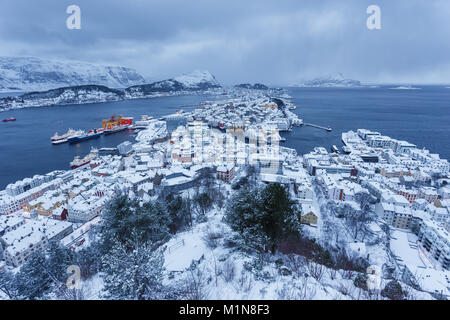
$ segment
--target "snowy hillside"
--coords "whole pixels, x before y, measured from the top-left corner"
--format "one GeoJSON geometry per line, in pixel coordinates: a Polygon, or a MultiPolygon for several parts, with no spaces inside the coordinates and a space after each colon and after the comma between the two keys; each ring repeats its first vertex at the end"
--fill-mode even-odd
{"type": "Polygon", "coordinates": [[[194,71],[194,72],[175,77],[171,79],[156,82],[149,84],[133,86],[127,89],[126,90],[126,94],[131,98],[152,95],[156,93],[165,93],[186,91],[187,92],[200,91],[221,88],[221,86],[212,74],[208,71],[194,71]]]}
{"type": "Polygon", "coordinates": [[[342,73],[339,73],[335,76],[331,76],[320,78],[316,78],[312,80],[309,80],[302,83],[293,85],[295,87],[358,87],[362,86],[360,81],[351,79],[346,79],[342,73]]]}
{"type": "Polygon", "coordinates": [[[0,111],[30,107],[73,104],[97,103],[101,102],[140,98],[151,98],[163,95],[175,95],[190,94],[198,92],[206,92],[210,90],[220,89],[221,87],[213,75],[207,71],[194,71],[194,72],[170,79],[143,85],[138,85],[129,87],[124,90],[114,89],[110,87],[99,85],[66,86],[64,87],[47,91],[41,91],[29,93],[16,97],[9,97],[0,99],[0,111]]]}
{"type": "Polygon", "coordinates": [[[208,71],[204,71],[197,70],[190,73],[179,76],[174,78],[175,81],[177,81],[187,88],[197,89],[201,89],[205,87],[220,87],[220,85],[213,75],[208,71]]]}
{"type": "Polygon", "coordinates": [[[73,104],[83,104],[122,100],[124,95],[123,91],[108,88],[104,86],[90,85],[80,86],[60,88],[42,92],[35,92],[27,93],[17,97],[8,97],[0,99],[0,110],[19,109],[19,108],[49,106],[73,104]]]}
{"type": "Polygon", "coordinates": [[[107,66],[81,62],[70,61],[64,62],[40,59],[41,58],[30,58],[0,57],[0,90],[5,91],[19,90],[20,91],[39,91],[52,89],[62,87],[82,85],[102,85],[114,88],[122,88],[138,84],[143,84],[145,81],[143,77],[133,69],[117,66],[107,66]]]}

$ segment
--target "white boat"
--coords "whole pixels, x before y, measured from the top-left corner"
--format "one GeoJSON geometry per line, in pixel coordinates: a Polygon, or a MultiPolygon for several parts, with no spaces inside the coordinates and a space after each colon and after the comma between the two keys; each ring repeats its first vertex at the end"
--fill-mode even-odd
{"type": "Polygon", "coordinates": [[[60,136],[57,132],[51,137],[51,143],[55,145],[64,143],[68,142],[68,139],[73,136],[76,135],[80,134],[80,132],[72,129],[69,129],[66,133],[60,136]]]}
{"type": "Polygon", "coordinates": [[[338,148],[334,145],[331,147],[331,151],[335,153],[339,153],[339,152],[338,148]]]}

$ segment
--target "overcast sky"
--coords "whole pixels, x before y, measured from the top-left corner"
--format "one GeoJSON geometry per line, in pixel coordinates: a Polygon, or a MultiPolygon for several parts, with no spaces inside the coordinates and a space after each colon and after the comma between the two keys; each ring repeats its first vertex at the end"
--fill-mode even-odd
{"type": "Polygon", "coordinates": [[[394,83],[450,83],[450,0],[348,0],[342,1],[258,0],[42,0],[0,0],[0,56],[32,56],[62,60],[76,60],[133,67],[148,79],[159,80],[197,69],[208,69],[221,83],[262,82],[272,85],[283,85],[318,76],[332,75],[341,72],[347,77],[370,83],[385,82],[394,83]],[[66,25],[66,8],[72,4],[79,5],[82,13],[81,30],[67,30],[66,25]],[[371,3],[381,7],[381,30],[368,30],[366,9],[371,3]]]}

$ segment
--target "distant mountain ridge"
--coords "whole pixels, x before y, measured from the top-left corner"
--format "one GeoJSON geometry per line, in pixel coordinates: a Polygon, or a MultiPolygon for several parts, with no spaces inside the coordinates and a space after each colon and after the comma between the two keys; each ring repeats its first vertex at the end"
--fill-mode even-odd
{"type": "Polygon", "coordinates": [[[265,85],[260,83],[256,83],[253,85],[249,83],[245,83],[241,84],[235,85],[236,88],[248,89],[253,90],[267,90],[270,88],[265,85]]]}
{"type": "Polygon", "coordinates": [[[360,81],[346,78],[344,76],[342,73],[339,73],[335,76],[331,76],[319,78],[312,79],[299,84],[294,84],[293,87],[361,87],[362,85],[360,81]]]}
{"type": "Polygon", "coordinates": [[[73,61],[67,61],[63,62],[31,57],[0,57],[0,90],[29,91],[40,91],[63,87],[85,85],[102,85],[114,88],[122,88],[145,83],[145,79],[134,69],[124,67],[100,65],[90,63],[73,61]]]}
{"type": "Polygon", "coordinates": [[[146,96],[158,93],[164,93],[178,91],[198,91],[221,88],[222,87],[213,75],[208,71],[203,70],[201,71],[197,70],[190,73],[169,79],[155,82],[150,84],[136,85],[125,89],[125,93],[131,97],[140,96],[146,96]]]}
{"type": "Polygon", "coordinates": [[[70,86],[44,91],[30,92],[17,97],[8,97],[0,99],[0,111],[29,107],[34,107],[60,105],[94,103],[119,100],[152,97],[163,95],[177,95],[186,93],[203,92],[222,88],[213,75],[207,71],[194,71],[194,72],[170,79],[147,84],[132,86],[123,90],[113,89],[105,86],[97,85],[70,86]]]}

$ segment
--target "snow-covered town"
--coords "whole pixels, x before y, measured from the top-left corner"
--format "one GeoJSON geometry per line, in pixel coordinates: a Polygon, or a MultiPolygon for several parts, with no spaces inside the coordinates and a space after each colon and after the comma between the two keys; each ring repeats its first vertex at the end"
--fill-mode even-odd
{"type": "MultiPolygon", "coordinates": [[[[110,220],[108,212],[120,206],[117,199],[124,199],[153,212],[175,210],[166,236],[153,242],[146,254],[159,254],[162,259],[160,289],[156,298],[227,299],[445,299],[450,298],[450,207],[449,162],[419,145],[360,128],[342,134],[343,149],[318,146],[310,153],[302,154],[281,145],[283,132],[305,124],[291,110],[296,108],[286,96],[270,96],[266,91],[238,89],[222,100],[207,102],[191,112],[180,112],[157,119],[145,114],[133,124],[138,133],[134,142],[126,141],[115,148],[92,150],[79,168],[34,176],[9,184],[0,194],[0,269],[5,274],[0,281],[0,299],[24,298],[20,280],[16,290],[7,289],[15,277],[32,277],[31,271],[39,257],[36,252],[52,257],[52,250],[78,255],[77,261],[69,264],[61,263],[56,273],[67,279],[67,265],[75,265],[83,270],[77,294],[84,299],[119,298],[111,288],[108,268],[102,268],[94,249],[110,220]],[[237,223],[230,222],[230,212],[249,189],[257,195],[273,185],[281,186],[292,203],[295,221],[291,224],[301,236],[294,241],[286,241],[250,251],[237,240],[237,223]],[[179,210],[172,209],[178,200],[181,204],[179,210]],[[185,288],[181,293],[173,288],[185,288]]],[[[36,295],[25,298],[62,298],[56,275],[51,274],[52,285],[27,291],[36,295]]],[[[162,226],[163,215],[153,214],[156,230],[162,226]]],[[[130,219],[128,228],[132,232],[133,223],[130,219]]],[[[113,243],[120,242],[119,238],[110,238],[113,243]]]]}

